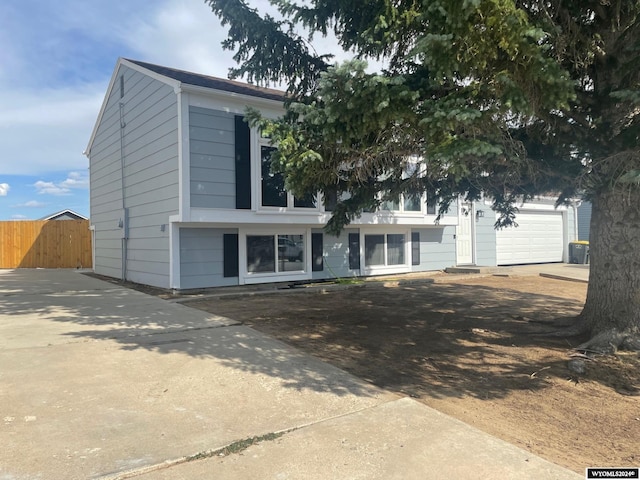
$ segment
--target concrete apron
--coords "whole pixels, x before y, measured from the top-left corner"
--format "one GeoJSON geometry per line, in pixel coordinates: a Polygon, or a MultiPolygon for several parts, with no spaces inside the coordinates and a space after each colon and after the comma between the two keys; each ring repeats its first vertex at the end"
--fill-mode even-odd
{"type": "Polygon", "coordinates": [[[65,270],[0,271],[0,479],[48,479],[143,478],[377,478],[356,473],[381,465],[380,470],[395,473],[381,478],[425,478],[427,471],[437,476],[446,468],[485,465],[500,478],[574,478],[578,476],[414,402],[383,391],[253,330],[230,321],[65,270]],[[192,455],[215,450],[244,438],[292,430],[279,439],[250,447],[251,455],[234,455],[221,463],[219,458],[179,463],[192,455]],[[350,463],[354,468],[339,475],[341,466],[350,463]]]}

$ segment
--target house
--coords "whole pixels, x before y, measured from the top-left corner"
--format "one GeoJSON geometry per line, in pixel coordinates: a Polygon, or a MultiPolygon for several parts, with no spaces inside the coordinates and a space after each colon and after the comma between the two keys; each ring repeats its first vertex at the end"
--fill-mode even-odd
{"type": "Polygon", "coordinates": [[[266,116],[274,118],[283,114],[283,92],[127,59],[119,58],[86,150],[90,165],[90,211],[95,273],[165,288],[187,289],[284,281],[293,281],[439,270],[454,265],[484,265],[553,261],[566,259],[567,242],[575,236],[567,226],[574,224],[572,208],[556,210],[543,202],[526,206],[518,218],[521,228],[494,231],[495,216],[487,202],[459,202],[436,223],[436,210],[422,199],[404,199],[377,212],[364,214],[335,238],[322,231],[331,214],[321,198],[299,199],[284,190],[282,178],[269,172],[269,156],[274,147],[242,118],[248,106],[258,109],[266,116]]]}
{"type": "Polygon", "coordinates": [[[44,221],[53,220],[87,220],[86,217],[71,210],[66,209],[38,219],[44,221]]]}

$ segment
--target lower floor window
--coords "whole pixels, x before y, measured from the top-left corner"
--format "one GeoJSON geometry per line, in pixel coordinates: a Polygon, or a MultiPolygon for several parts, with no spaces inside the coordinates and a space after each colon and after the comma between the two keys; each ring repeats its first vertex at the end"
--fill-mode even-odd
{"type": "Polygon", "coordinates": [[[304,271],[304,239],[303,235],[298,235],[286,234],[284,235],[247,235],[246,239],[247,251],[246,255],[247,259],[247,271],[250,273],[273,273],[297,271],[304,271]]]}
{"type": "Polygon", "coordinates": [[[364,235],[365,251],[365,266],[405,265],[405,234],[376,234],[374,235],[364,235]]]}

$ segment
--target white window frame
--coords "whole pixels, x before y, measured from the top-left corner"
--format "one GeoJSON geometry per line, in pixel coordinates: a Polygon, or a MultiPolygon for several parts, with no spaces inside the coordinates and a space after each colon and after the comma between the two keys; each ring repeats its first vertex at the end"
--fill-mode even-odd
{"type": "Polygon", "coordinates": [[[252,144],[252,179],[254,187],[253,192],[253,207],[254,211],[269,212],[306,213],[315,213],[323,211],[324,207],[319,194],[315,194],[315,207],[294,207],[295,196],[290,192],[286,190],[287,198],[287,205],[283,207],[279,206],[266,206],[262,205],[262,187],[263,183],[262,174],[262,147],[273,147],[271,138],[263,137],[258,129],[251,128],[252,144]]]}
{"type": "Polygon", "coordinates": [[[401,213],[404,215],[420,217],[426,215],[426,194],[422,193],[420,196],[420,210],[405,210],[405,200],[406,194],[401,194],[399,200],[399,210],[390,210],[380,207],[379,212],[386,212],[401,213]]]}
{"type": "MultiPolygon", "coordinates": [[[[404,215],[420,217],[427,215],[426,208],[426,193],[422,192],[420,196],[420,210],[406,210],[405,207],[406,194],[401,194],[399,198],[399,210],[391,210],[380,208],[378,212],[388,212],[401,213],[404,215]]],[[[410,163],[416,166],[419,166],[424,173],[426,167],[423,163],[419,163],[419,157],[412,157],[408,163],[410,163]]],[[[408,173],[403,174],[403,178],[407,178],[408,173]]],[[[382,194],[380,194],[380,200],[382,200],[382,194]]]]}
{"type": "MultiPolygon", "coordinates": [[[[287,228],[281,226],[278,228],[261,228],[257,227],[249,229],[240,229],[239,234],[239,261],[240,265],[239,280],[239,284],[249,284],[304,280],[311,279],[312,274],[311,269],[311,230],[297,227],[287,228]],[[295,271],[271,272],[249,272],[247,262],[247,236],[274,236],[274,243],[278,235],[302,235],[304,244],[304,255],[302,263],[302,270],[295,271]]],[[[276,271],[277,269],[278,251],[276,242],[275,247],[275,253],[276,271]]]]}
{"type": "Polygon", "coordinates": [[[360,261],[361,271],[364,275],[368,275],[400,273],[406,273],[411,272],[411,228],[379,228],[375,229],[367,228],[360,228],[360,261]],[[365,237],[368,235],[384,235],[385,239],[384,246],[384,253],[385,265],[378,265],[366,266],[366,256],[365,237]],[[400,234],[404,235],[404,263],[396,265],[388,265],[387,238],[388,234],[400,234]]]}

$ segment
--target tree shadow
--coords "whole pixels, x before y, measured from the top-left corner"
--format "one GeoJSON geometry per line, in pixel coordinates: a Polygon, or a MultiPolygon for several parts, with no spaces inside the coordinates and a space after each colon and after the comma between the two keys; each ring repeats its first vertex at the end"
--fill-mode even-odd
{"type": "Polygon", "coordinates": [[[568,379],[572,374],[566,369],[567,351],[580,342],[541,337],[536,334],[549,329],[559,317],[569,318],[578,314],[582,306],[582,301],[482,286],[443,283],[386,288],[372,285],[320,295],[282,295],[244,300],[224,300],[189,302],[191,306],[234,318],[381,387],[418,397],[427,396],[438,398],[470,396],[481,399],[503,398],[515,390],[539,390],[547,387],[551,378],[568,379]]]}
{"type": "Polygon", "coordinates": [[[122,351],[147,351],[163,355],[180,354],[195,358],[215,360],[218,364],[255,375],[264,375],[278,379],[283,388],[331,393],[338,396],[353,395],[364,397],[374,397],[380,394],[379,390],[278,340],[268,337],[246,326],[238,325],[234,320],[171,302],[70,271],[38,270],[0,271],[0,348],[6,349],[23,347],[46,346],[92,341],[115,342],[122,351]]]}

